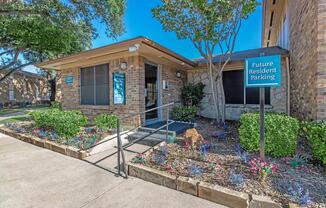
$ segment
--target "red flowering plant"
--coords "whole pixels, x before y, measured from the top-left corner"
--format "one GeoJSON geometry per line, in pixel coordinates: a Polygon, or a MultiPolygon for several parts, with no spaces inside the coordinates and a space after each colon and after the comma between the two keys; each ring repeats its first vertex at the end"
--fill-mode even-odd
{"type": "Polygon", "coordinates": [[[265,181],[267,177],[268,177],[276,172],[277,168],[277,167],[275,164],[271,163],[269,164],[265,161],[259,160],[261,159],[253,158],[248,162],[249,168],[249,172],[258,176],[259,176],[262,181],[265,181]]]}

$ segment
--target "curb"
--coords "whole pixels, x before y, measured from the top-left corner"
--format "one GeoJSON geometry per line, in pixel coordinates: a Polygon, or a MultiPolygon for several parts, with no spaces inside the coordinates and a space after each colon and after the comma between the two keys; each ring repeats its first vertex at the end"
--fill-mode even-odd
{"type": "Polygon", "coordinates": [[[12,130],[3,126],[0,127],[0,132],[7,135],[20,140],[37,146],[43,148],[48,149],[55,152],[68,156],[78,159],[82,159],[88,156],[88,154],[85,150],[80,150],[76,148],[64,145],[58,144],[54,142],[47,140],[43,140],[37,137],[24,134],[15,132],[12,130]]]}

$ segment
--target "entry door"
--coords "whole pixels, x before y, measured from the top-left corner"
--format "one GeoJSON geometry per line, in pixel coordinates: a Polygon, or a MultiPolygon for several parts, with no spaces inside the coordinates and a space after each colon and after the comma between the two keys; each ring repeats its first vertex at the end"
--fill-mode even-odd
{"type": "MultiPolygon", "coordinates": [[[[152,65],[148,64],[145,64],[145,109],[148,110],[154,108],[158,106],[158,70],[157,66],[152,65]]],[[[158,111],[157,109],[146,113],[146,121],[154,120],[158,119],[158,111]]]]}

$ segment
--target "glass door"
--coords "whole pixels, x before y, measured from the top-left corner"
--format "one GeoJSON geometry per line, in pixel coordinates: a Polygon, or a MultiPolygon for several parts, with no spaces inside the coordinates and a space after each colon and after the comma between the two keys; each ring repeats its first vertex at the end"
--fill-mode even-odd
{"type": "MultiPolygon", "coordinates": [[[[158,74],[157,66],[152,65],[148,64],[145,64],[145,108],[146,110],[154,108],[158,106],[158,87],[157,82],[158,78],[157,74],[158,74]]],[[[150,120],[154,120],[158,118],[158,111],[157,109],[146,113],[146,121],[150,120]]]]}

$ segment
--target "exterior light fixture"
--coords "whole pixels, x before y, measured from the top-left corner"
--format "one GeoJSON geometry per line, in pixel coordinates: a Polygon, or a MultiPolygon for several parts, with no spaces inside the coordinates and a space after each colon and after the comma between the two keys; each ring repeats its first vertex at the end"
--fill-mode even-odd
{"type": "Polygon", "coordinates": [[[123,70],[127,69],[127,63],[126,62],[122,62],[120,65],[120,68],[123,70]]]}
{"type": "Polygon", "coordinates": [[[181,72],[179,71],[176,72],[176,77],[179,78],[181,78],[181,72]]]}
{"type": "Polygon", "coordinates": [[[139,50],[140,46],[140,44],[134,44],[133,46],[129,47],[129,52],[135,52],[139,50]]]}

